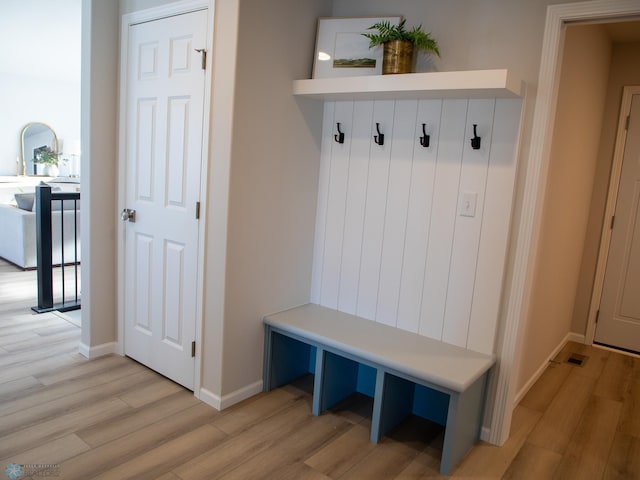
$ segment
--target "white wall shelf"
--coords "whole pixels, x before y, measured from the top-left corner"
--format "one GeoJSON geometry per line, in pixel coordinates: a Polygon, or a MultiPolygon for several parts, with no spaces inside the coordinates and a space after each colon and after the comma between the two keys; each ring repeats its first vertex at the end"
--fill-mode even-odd
{"type": "Polygon", "coordinates": [[[392,75],[363,76],[298,80],[293,81],[293,94],[314,99],[334,101],[341,100],[372,100],[446,98],[518,98],[523,96],[523,82],[512,73],[505,69],[496,70],[420,73],[392,75]]]}

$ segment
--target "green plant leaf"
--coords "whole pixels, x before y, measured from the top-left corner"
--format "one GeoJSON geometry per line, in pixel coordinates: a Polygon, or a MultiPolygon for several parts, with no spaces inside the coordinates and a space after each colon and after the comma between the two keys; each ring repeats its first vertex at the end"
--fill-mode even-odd
{"type": "Polygon", "coordinates": [[[440,56],[439,48],[436,40],[432,37],[430,33],[425,33],[422,29],[422,25],[414,26],[411,30],[407,31],[405,27],[406,19],[404,19],[397,25],[392,25],[388,20],[375,23],[367,30],[377,30],[377,33],[362,33],[370,42],[369,47],[372,48],[383,44],[393,40],[401,40],[410,41],[418,50],[422,50],[428,53],[431,52],[440,56]]]}

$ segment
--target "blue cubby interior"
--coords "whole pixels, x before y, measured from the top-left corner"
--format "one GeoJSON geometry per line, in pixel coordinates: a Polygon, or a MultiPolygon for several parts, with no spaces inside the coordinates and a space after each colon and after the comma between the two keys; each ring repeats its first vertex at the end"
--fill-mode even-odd
{"type": "Polygon", "coordinates": [[[290,337],[274,332],[272,336],[272,358],[271,383],[273,388],[286,384],[306,374],[315,374],[315,365],[317,348],[304,342],[299,341],[290,337]]]}
{"type": "Polygon", "coordinates": [[[446,425],[450,396],[440,391],[388,373],[385,382],[385,415],[386,419],[384,423],[397,424],[401,421],[403,416],[413,414],[441,425],[446,425]],[[389,418],[390,412],[394,412],[393,418],[389,418]]]}
{"type": "Polygon", "coordinates": [[[419,384],[415,384],[413,403],[413,413],[416,415],[444,426],[446,426],[450,395],[419,384]]]}
{"type": "Polygon", "coordinates": [[[324,362],[323,366],[324,374],[324,381],[321,405],[322,410],[330,408],[354,393],[359,393],[373,398],[375,393],[376,369],[372,367],[331,352],[325,351],[324,362]]]}

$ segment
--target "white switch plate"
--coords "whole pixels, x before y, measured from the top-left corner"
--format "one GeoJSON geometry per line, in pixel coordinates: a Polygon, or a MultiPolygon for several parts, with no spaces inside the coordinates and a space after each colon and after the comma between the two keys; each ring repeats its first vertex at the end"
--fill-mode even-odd
{"type": "Polygon", "coordinates": [[[476,212],[477,198],[478,193],[474,192],[464,192],[462,196],[459,214],[462,216],[471,217],[475,217],[476,212]]]}

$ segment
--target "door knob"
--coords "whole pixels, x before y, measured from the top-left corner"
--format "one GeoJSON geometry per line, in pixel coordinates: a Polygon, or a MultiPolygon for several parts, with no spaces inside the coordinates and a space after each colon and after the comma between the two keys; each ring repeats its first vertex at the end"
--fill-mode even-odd
{"type": "Polygon", "coordinates": [[[136,211],[132,209],[123,209],[122,213],[121,214],[121,220],[124,221],[128,221],[132,223],[135,223],[136,219],[136,211]]]}

